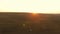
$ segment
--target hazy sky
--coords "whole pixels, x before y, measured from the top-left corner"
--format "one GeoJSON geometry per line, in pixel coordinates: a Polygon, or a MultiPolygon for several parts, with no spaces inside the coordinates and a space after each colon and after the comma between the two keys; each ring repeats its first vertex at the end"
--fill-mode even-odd
{"type": "Polygon", "coordinates": [[[60,13],[60,0],[0,0],[0,12],[3,12],[1,11],[6,12],[31,12],[44,13],[60,13]]]}

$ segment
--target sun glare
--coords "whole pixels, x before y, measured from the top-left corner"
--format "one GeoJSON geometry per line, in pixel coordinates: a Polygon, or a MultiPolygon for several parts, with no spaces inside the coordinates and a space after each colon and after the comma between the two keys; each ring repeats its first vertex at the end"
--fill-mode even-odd
{"type": "Polygon", "coordinates": [[[31,13],[36,14],[38,13],[34,11],[34,12],[31,13]]]}

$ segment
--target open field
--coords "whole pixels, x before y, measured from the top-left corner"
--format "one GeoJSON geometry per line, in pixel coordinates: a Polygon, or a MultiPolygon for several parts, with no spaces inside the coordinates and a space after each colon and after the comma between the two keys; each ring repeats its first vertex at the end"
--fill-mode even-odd
{"type": "Polygon", "coordinates": [[[0,34],[60,34],[60,14],[38,14],[34,15],[30,13],[0,13],[0,34]]]}

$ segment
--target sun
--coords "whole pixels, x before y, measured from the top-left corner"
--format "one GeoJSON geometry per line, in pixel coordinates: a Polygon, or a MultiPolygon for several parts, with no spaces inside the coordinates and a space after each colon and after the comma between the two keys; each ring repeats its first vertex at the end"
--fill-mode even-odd
{"type": "Polygon", "coordinates": [[[37,14],[37,12],[35,11],[33,11],[28,13],[37,14]]]}
{"type": "Polygon", "coordinates": [[[30,12],[32,16],[37,16],[39,14],[35,11],[31,11],[33,12],[30,12]]]}
{"type": "Polygon", "coordinates": [[[32,14],[37,14],[37,12],[35,11],[33,11],[32,14]]]}

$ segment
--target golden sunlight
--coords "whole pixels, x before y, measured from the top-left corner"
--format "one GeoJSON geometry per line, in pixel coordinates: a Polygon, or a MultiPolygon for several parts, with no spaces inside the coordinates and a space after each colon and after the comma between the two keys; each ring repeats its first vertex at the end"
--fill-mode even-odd
{"type": "Polygon", "coordinates": [[[35,11],[31,12],[32,14],[36,15],[37,13],[38,12],[35,11]]]}

